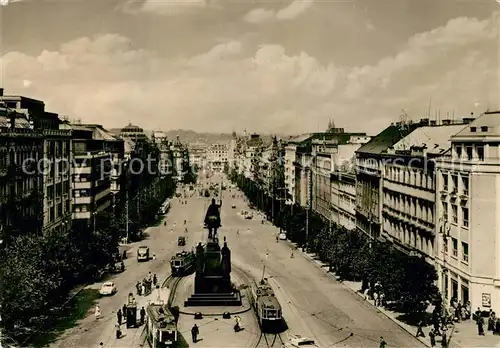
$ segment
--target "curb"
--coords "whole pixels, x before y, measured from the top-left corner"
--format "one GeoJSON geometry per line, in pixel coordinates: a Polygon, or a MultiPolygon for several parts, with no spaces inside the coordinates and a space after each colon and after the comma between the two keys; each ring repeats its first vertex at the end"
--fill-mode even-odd
{"type": "MultiPolygon", "coordinates": [[[[336,279],[335,276],[316,263],[309,255],[303,252],[298,248],[296,249],[301,251],[300,252],[307,260],[315,265],[331,277],[337,282],[341,284],[345,288],[346,288],[360,297],[371,306],[375,308],[378,312],[382,314],[396,324],[405,331],[413,337],[414,337],[427,347],[432,348],[430,344],[419,337],[415,337],[413,332],[409,330],[405,327],[396,319],[392,317],[383,311],[382,311],[377,307],[370,302],[365,300],[363,296],[355,290],[344,284],[336,279]]],[[[452,333],[449,338],[450,341],[453,334],[452,333]]]]}
{"type": "MultiPolygon", "coordinates": [[[[249,307],[244,309],[233,311],[235,312],[227,311],[231,315],[235,315],[244,313],[249,311],[253,308],[249,307]]],[[[221,316],[225,313],[212,313],[206,314],[202,312],[200,312],[203,316],[212,317],[217,316],[221,316]]],[[[189,315],[190,315],[194,316],[197,312],[193,312],[179,311],[180,314],[189,315]]]]}

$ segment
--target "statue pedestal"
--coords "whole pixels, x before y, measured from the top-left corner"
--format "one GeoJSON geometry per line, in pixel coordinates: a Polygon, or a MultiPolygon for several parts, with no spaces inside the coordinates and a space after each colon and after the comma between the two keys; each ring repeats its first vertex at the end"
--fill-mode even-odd
{"type": "Polygon", "coordinates": [[[203,250],[199,248],[197,253],[198,261],[198,267],[195,279],[195,292],[185,303],[185,307],[202,306],[241,306],[242,301],[239,291],[233,291],[230,276],[230,267],[228,267],[228,262],[230,265],[230,254],[226,244],[224,247],[225,252],[223,254],[217,241],[209,241],[203,250]]]}

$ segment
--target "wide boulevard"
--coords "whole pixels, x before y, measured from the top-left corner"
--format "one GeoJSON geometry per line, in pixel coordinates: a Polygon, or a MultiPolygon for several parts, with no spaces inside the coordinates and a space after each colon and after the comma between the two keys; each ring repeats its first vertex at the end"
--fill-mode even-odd
{"type": "MultiPolygon", "coordinates": [[[[283,314],[289,327],[289,333],[298,334],[313,338],[319,347],[379,347],[380,337],[384,337],[388,347],[422,347],[421,343],[357,295],[327,274],[297,250],[291,258],[292,245],[286,241],[275,241],[278,230],[267,222],[262,224],[262,218],[256,211],[252,220],[248,220],[241,216],[241,210],[250,211],[241,192],[234,190],[222,191],[222,202],[221,217],[223,226],[219,233],[220,241],[225,235],[232,253],[232,261],[235,266],[257,278],[261,276],[265,264],[265,276],[269,278],[283,309],[283,314]]],[[[161,282],[170,272],[169,259],[177,250],[177,237],[185,235],[183,221],[188,220],[188,249],[202,238],[201,224],[210,198],[200,197],[197,191],[187,199],[187,204],[181,204],[179,199],[173,199],[172,207],[166,218],[167,226],[152,227],[147,230],[149,238],[133,246],[125,263],[128,270],[114,278],[118,291],[115,296],[101,299],[99,302],[104,318],[98,321],[91,315],[79,323],[78,327],[70,330],[53,346],[62,348],[71,347],[98,347],[101,340],[107,346],[113,340],[113,327],[116,321],[116,312],[125,302],[129,292],[135,293],[135,282],[144,278],[150,271],[159,275],[161,282]],[[152,253],[156,254],[156,259],[146,263],[138,263],[135,258],[136,247],[143,244],[150,246],[152,253]]],[[[223,176],[215,175],[200,184],[206,186],[210,183],[220,183],[223,176]]],[[[100,283],[93,286],[99,289],[100,283]]]]}

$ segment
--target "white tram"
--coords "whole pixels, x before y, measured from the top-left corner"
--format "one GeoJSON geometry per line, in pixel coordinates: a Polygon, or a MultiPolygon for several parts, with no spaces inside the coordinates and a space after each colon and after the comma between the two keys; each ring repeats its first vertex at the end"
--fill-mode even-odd
{"type": "Polygon", "coordinates": [[[260,324],[263,329],[268,329],[275,328],[282,324],[282,311],[280,303],[276,298],[273,290],[267,280],[266,278],[258,282],[254,282],[252,285],[252,303],[257,315],[260,324]]]}

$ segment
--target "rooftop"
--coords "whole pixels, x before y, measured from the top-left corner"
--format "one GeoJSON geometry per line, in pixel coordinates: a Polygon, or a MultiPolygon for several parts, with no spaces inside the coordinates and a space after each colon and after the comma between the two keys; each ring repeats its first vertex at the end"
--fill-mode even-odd
{"type": "Polygon", "coordinates": [[[451,136],[459,132],[467,126],[464,123],[459,125],[424,126],[416,129],[408,135],[393,145],[393,149],[397,151],[400,150],[408,150],[412,147],[422,147],[426,148],[428,154],[440,155],[447,151],[451,145],[451,136]]]}
{"type": "Polygon", "coordinates": [[[459,140],[462,138],[500,138],[500,111],[493,111],[491,112],[486,112],[477,118],[465,127],[465,126],[452,137],[452,140],[459,140]]]}

